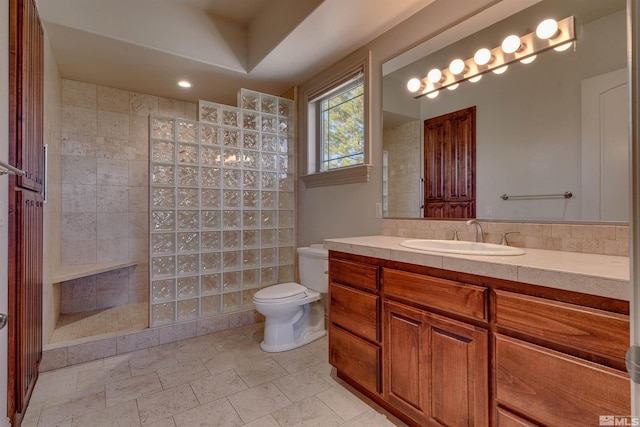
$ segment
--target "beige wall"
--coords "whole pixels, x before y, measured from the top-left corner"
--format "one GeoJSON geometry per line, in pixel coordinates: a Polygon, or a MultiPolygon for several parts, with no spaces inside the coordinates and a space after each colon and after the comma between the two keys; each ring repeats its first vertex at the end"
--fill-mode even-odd
{"type": "Polygon", "coordinates": [[[149,296],[148,279],[148,154],[149,150],[148,121],[149,114],[196,119],[196,104],[70,80],[62,80],[62,171],[61,266],[72,265],[132,261],[139,262],[136,266],[62,283],[61,307],[63,314],[147,301],[149,296]]]}
{"type": "MultiPolygon", "coordinates": [[[[323,187],[306,189],[302,181],[298,180],[298,245],[303,246],[321,241],[325,238],[378,234],[380,230],[380,220],[376,218],[376,203],[382,203],[382,64],[395,56],[478,12],[494,2],[490,0],[438,0],[424,9],[342,60],[329,66],[325,70],[301,85],[301,94],[316,81],[344,66],[356,57],[362,57],[364,51],[370,50],[372,59],[371,70],[371,126],[372,162],[373,168],[367,183],[323,187]]],[[[306,130],[299,129],[299,144],[306,144],[306,130]]],[[[307,159],[299,158],[298,165],[305,164],[307,159]]]]}
{"type": "Polygon", "coordinates": [[[53,277],[61,264],[61,253],[60,249],[62,205],[61,200],[61,138],[62,80],[50,46],[48,37],[45,32],[44,51],[44,68],[45,72],[44,85],[44,142],[48,147],[47,176],[47,202],[44,207],[43,276],[43,339],[44,343],[48,342],[53,332],[60,313],[60,286],[53,283],[53,277]]]}

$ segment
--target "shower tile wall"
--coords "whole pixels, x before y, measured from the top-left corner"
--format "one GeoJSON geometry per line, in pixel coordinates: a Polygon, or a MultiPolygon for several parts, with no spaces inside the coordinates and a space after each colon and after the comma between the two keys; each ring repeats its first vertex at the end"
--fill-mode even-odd
{"type": "Polygon", "coordinates": [[[150,125],[151,139],[150,200],[151,222],[150,256],[151,276],[151,327],[252,308],[252,295],[262,287],[294,279],[294,217],[293,104],[291,100],[242,89],[239,95],[238,108],[200,100],[198,107],[199,122],[152,115],[150,125]]]}
{"type": "Polygon", "coordinates": [[[148,259],[148,216],[149,114],[159,114],[196,120],[196,104],[77,81],[62,79],[62,160],[61,177],[62,195],[60,265],[89,264],[120,261],[138,261],[137,266],[72,281],[61,286],[61,313],[70,313],[148,301],[149,293],[148,259]]]}

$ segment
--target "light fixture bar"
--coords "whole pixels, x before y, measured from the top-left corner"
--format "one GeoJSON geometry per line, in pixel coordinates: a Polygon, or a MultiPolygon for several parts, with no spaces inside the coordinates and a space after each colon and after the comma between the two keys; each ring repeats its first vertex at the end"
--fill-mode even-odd
{"type": "Polygon", "coordinates": [[[492,71],[521,60],[532,57],[545,51],[558,47],[576,40],[575,31],[575,20],[574,16],[570,16],[558,21],[558,31],[553,37],[546,39],[542,39],[537,36],[535,31],[520,37],[521,45],[519,49],[512,53],[505,53],[500,45],[490,50],[492,57],[488,64],[478,65],[472,57],[464,61],[465,68],[466,72],[455,75],[447,68],[441,69],[442,76],[439,82],[434,83],[429,81],[426,76],[420,79],[421,85],[414,97],[415,99],[431,94],[440,90],[492,71]]]}

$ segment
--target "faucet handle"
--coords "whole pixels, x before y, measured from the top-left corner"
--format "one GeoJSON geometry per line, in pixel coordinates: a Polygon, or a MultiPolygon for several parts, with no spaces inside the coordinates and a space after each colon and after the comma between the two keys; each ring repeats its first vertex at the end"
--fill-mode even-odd
{"type": "Polygon", "coordinates": [[[506,232],[501,234],[501,239],[500,244],[503,245],[508,246],[507,236],[510,234],[521,234],[518,232],[506,232]]]}

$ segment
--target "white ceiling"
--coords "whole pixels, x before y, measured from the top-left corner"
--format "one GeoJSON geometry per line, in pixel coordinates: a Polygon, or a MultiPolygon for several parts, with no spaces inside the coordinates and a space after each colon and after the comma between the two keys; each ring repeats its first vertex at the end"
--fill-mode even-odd
{"type": "Polygon", "coordinates": [[[38,9],[62,77],[117,88],[190,101],[201,99],[233,105],[236,101],[237,90],[242,87],[280,95],[293,86],[299,84],[346,55],[367,43],[434,1],[431,0],[37,0],[38,9]],[[184,90],[175,84],[181,79],[192,81],[194,87],[184,90]]]}

